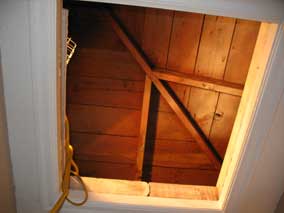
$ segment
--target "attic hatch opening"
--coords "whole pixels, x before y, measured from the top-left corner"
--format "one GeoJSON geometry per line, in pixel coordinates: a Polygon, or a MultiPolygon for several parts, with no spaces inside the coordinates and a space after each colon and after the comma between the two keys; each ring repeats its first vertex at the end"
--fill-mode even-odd
{"type": "MultiPolygon", "coordinates": [[[[118,24],[126,33],[127,37],[142,52],[155,75],[162,83],[162,91],[166,90],[173,99],[166,99],[147,76],[129,49],[121,41],[121,35],[113,28],[112,19],[106,11],[106,5],[90,3],[74,3],[70,6],[69,23],[69,33],[78,45],[76,52],[68,67],[67,86],[67,111],[71,126],[71,141],[75,150],[75,160],[80,168],[81,175],[89,177],[134,180],[150,182],[151,192],[145,192],[145,183],[129,182],[119,182],[129,186],[134,183],[136,191],[140,187],[145,195],[178,197],[174,189],[179,188],[187,189],[188,185],[198,185],[215,186],[219,173],[220,166],[216,166],[212,152],[201,146],[185,125],[190,125],[190,121],[181,121],[180,115],[190,112],[192,116],[219,155],[223,158],[225,154],[249,67],[259,29],[260,23],[256,22],[223,17],[158,9],[113,5],[107,5],[112,11],[118,24]],[[175,100],[181,112],[174,111],[168,104],[175,100]],[[137,160],[142,157],[143,161],[139,160],[142,170],[137,176],[137,160]],[[145,151],[138,146],[145,140],[145,151]],[[167,189],[174,194],[165,193],[161,188],[167,189]]],[[[98,191],[97,180],[102,187],[104,180],[92,179],[98,191]]],[[[201,199],[217,199],[216,196],[201,199]]],[[[191,196],[182,194],[183,199],[191,196]]]]}

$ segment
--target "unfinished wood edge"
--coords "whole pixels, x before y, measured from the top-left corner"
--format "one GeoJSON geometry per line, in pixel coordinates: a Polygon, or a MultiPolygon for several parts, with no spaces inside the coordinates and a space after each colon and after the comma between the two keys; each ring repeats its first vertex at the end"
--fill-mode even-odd
{"type": "Polygon", "coordinates": [[[256,110],[263,86],[264,79],[266,71],[266,67],[269,60],[270,55],[279,24],[269,23],[261,23],[259,32],[255,47],[250,66],[244,90],[236,118],[234,124],[230,139],[221,170],[218,178],[217,185],[220,202],[224,207],[226,204],[234,182],[243,155],[246,147],[249,134],[256,110]]]}
{"type": "Polygon", "coordinates": [[[144,156],[146,139],[149,113],[150,105],[151,92],[152,82],[151,80],[146,74],[145,79],[145,84],[144,91],[142,108],[141,113],[140,129],[138,146],[137,148],[136,167],[136,171],[135,178],[140,181],[142,177],[144,156]]]}
{"type": "MultiPolygon", "coordinates": [[[[147,182],[139,181],[126,180],[110,179],[100,178],[86,177],[82,177],[83,180],[86,186],[88,191],[91,192],[107,194],[131,195],[138,196],[148,196],[149,192],[149,187],[147,182]]],[[[72,189],[81,190],[82,188],[81,184],[80,184],[76,178],[72,177],[70,181],[70,188],[72,189]]]]}
{"type": "Polygon", "coordinates": [[[218,199],[218,191],[217,187],[211,186],[190,185],[174,184],[170,184],[160,183],[150,182],[149,185],[150,189],[150,193],[149,196],[151,197],[155,197],[176,198],[186,199],[197,200],[206,200],[217,201],[218,199]]]}
{"type": "Polygon", "coordinates": [[[195,87],[208,90],[225,93],[231,95],[238,96],[242,96],[243,90],[243,85],[215,79],[211,79],[206,77],[195,76],[187,74],[187,75],[163,69],[156,69],[155,68],[154,73],[156,77],[162,80],[170,81],[176,83],[195,87]]]}

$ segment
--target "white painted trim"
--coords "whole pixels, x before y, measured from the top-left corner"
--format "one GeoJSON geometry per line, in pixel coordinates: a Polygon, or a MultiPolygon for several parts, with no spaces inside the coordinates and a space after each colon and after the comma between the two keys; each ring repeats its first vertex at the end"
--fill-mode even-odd
{"type": "Polygon", "coordinates": [[[280,0],[77,0],[79,1],[98,2],[119,4],[128,5],[148,7],[156,8],[171,9],[181,11],[187,11],[215,15],[231,17],[247,19],[262,21],[266,21],[275,22],[279,23],[284,21],[284,2],[280,0]]]}
{"type": "Polygon", "coordinates": [[[39,178],[40,202],[43,210],[49,210],[55,200],[59,195],[60,182],[59,184],[59,163],[58,152],[57,129],[57,111],[56,106],[57,89],[56,82],[57,78],[56,39],[56,1],[34,1],[30,1],[30,6],[31,56],[31,64],[34,104],[33,106],[35,118],[34,124],[38,147],[39,178]]]}

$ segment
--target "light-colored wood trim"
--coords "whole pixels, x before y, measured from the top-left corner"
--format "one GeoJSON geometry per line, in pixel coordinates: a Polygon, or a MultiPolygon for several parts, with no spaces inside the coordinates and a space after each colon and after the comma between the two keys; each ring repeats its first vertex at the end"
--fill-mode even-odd
{"type": "Polygon", "coordinates": [[[235,177],[242,157],[247,144],[250,130],[261,95],[261,89],[266,72],[267,65],[272,47],[273,45],[278,26],[277,24],[266,23],[262,23],[260,29],[251,63],[248,74],[243,94],[232,132],[222,168],[218,179],[217,186],[220,192],[220,200],[223,205],[228,201],[228,197],[235,177]]]}
{"type": "Polygon", "coordinates": [[[237,96],[241,96],[242,95],[243,87],[241,84],[232,83],[221,80],[204,77],[200,76],[196,76],[188,74],[184,74],[166,70],[162,69],[153,69],[154,73],[159,79],[173,82],[190,86],[197,87],[203,89],[224,93],[237,96]]]}
{"type": "Polygon", "coordinates": [[[136,178],[137,180],[141,180],[143,165],[144,155],[145,147],[147,132],[147,128],[148,120],[150,105],[151,92],[152,82],[148,76],[145,76],[145,84],[144,91],[142,108],[141,113],[140,129],[138,146],[137,147],[136,167],[136,178]]]}
{"type": "Polygon", "coordinates": [[[218,200],[218,191],[216,187],[208,186],[191,185],[173,184],[159,183],[151,182],[149,183],[150,189],[150,196],[154,197],[175,198],[187,199],[200,200],[212,200],[210,201],[218,200]]]}
{"type": "MultiPolygon", "coordinates": [[[[140,181],[122,180],[111,179],[99,178],[86,177],[82,177],[83,180],[86,186],[88,191],[91,192],[110,194],[130,195],[141,196],[148,196],[149,192],[149,187],[147,182],[140,181]]],[[[70,184],[70,188],[72,189],[79,190],[83,188],[76,178],[71,178],[70,184]]]]}
{"type": "Polygon", "coordinates": [[[132,42],[119,24],[115,19],[111,13],[112,12],[108,12],[110,17],[112,26],[115,32],[126,47],[143,70],[151,80],[161,94],[186,128],[192,135],[193,137],[199,145],[203,152],[205,152],[217,170],[221,167],[221,161],[222,161],[220,157],[209,141],[199,127],[197,127],[197,124],[193,124],[194,121],[193,118],[189,118],[177,103],[162,83],[154,74],[151,68],[146,61],[142,55],[135,46],[132,42]]]}

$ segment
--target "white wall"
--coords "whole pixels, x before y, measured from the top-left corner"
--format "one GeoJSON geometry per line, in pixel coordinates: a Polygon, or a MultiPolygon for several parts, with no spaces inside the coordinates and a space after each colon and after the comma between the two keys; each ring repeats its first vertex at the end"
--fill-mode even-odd
{"type": "MultiPolygon", "coordinates": [[[[37,142],[35,138],[34,125],[33,99],[32,92],[31,57],[30,46],[31,44],[29,32],[30,28],[29,23],[29,0],[2,0],[0,3],[0,44],[1,50],[4,85],[4,93],[6,105],[9,141],[15,186],[16,193],[17,209],[19,213],[24,212],[36,213],[40,212],[39,208],[40,202],[39,189],[37,183],[38,176],[37,153],[37,142]]],[[[3,193],[1,189],[1,194],[3,193]]]]}

